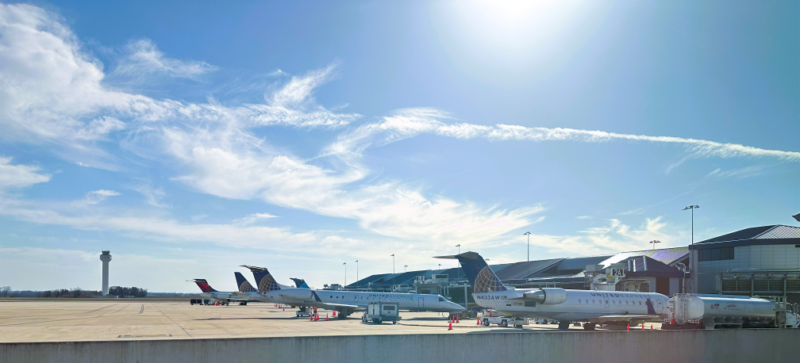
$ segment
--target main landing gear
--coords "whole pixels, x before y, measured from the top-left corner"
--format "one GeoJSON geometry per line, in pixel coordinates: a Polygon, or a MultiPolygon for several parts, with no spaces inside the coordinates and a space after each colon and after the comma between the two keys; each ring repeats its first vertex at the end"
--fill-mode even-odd
{"type": "Polygon", "coordinates": [[[587,331],[594,331],[596,327],[596,324],[594,323],[584,323],[583,326],[584,330],[587,331]]]}
{"type": "Polygon", "coordinates": [[[570,323],[568,322],[559,321],[558,325],[558,329],[561,330],[568,330],[570,325],[570,323]]]}

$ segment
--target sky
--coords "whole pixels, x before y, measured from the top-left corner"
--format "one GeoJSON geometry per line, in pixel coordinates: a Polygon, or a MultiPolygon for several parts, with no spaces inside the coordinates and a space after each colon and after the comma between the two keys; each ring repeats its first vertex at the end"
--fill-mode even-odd
{"type": "Polygon", "coordinates": [[[694,241],[754,226],[797,223],[800,171],[800,46],[800,3],[793,1],[675,1],[665,2],[595,1],[220,2],[141,1],[38,1],[31,3],[0,3],[0,283],[16,290],[70,288],[100,290],[100,250],[111,250],[111,284],[180,292],[198,291],[187,279],[205,278],[218,290],[235,290],[234,272],[243,264],[268,267],[280,283],[299,276],[315,288],[384,272],[455,267],[453,262],[433,257],[472,249],[495,263],[527,260],[526,232],[530,232],[530,259],[600,255],[659,247],[687,246],[692,241],[692,216],[685,206],[700,205],[694,213],[694,241]]]}

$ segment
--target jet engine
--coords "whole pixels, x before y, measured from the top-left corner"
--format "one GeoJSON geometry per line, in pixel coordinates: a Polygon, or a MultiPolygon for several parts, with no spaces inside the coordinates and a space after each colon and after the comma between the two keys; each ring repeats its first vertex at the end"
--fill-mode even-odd
{"type": "Polygon", "coordinates": [[[523,296],[527,299],[531,299],[535,301],[540,304],[551,305],[559,304],[565,302],[567,298],[567,294],[565,290],[561,288],[543,288],[539,290],[531,292],[526,292],[523,296]]]}

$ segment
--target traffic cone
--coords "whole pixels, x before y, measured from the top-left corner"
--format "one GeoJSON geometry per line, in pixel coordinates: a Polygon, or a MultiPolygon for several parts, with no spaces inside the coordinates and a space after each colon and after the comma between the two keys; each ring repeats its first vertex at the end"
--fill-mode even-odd
{"type": "Polygon", "coordinates": [[[334,310],[332,314],[333,317],[336,317],[337,311],[334,310]]]}
{"type": "Polygon", "coordinates": [[[311,316],[310,314],[310,321],[313,321],[314,319],[313,313],[311,316]]]}
{"type": "Polygon", "coordinates": [[[315,321],[319,321],[319,315],[317,312],[315,321]]]}
{"type": "Polygon", "coordinates": [[[643,332],[645,329],[645,325],[643,321],[641,329],[643,332]]]}
{"type": "Polygon", "coordinates": [[[627,324],[626,329],[626,331],[630,331],[630,324],[627,324]]]}
{"type": "Polygon", "coordinates": [[[326,312],[326,316],[325,321],[330,321],[328,319],[328,315],[326,312]]]}
{"type": "Polygon", "coordinates": [[[460,320],[458,315],[456,315],[456,323],[460,323],[460,320]]]}
{"type": "Polygon", "coordinates": [[[452,323],[452,321],[449,325],[448,330],[453,330],[452,323]]]}
{"type": "Polygon", "coordinates": [[[283,308],[283,311],[285,311],[285,308],[283,308]]]}
{"type": "Polygon", "coordinates": [[[651,324],[650,330],[652,331],[653,329],[653,325],[651,324]]]}
{"type": "Polygon", "coordinates": [[[672,325],[676,325],[677,324],[675,319],[673,317],[670,321],[671,326],[672,325]]]}
{"type": "Polygon", "coordinates": [[[476,325],[482,325],[480,324],[480,320],[478,317],[476,320],[476,325]]]}

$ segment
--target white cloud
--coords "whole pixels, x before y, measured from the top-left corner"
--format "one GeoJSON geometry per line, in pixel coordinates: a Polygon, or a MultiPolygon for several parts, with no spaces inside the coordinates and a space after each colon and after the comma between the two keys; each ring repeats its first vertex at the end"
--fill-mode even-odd
{"type": "Polygon", "coordinates": [[[155,207],[162,208],[170,208],[171,206],[163,202],[164,197],[165,199],[166,193],[160,188],[153,188],[151,184],[147,183],[148,184],[143,184],[136,187],[134,189],[145,197],[145,202],[150,205],[155,207]]]}
{"type": "Polygon", "coordinates": [[[657,240],[662,242],[657,248],[665,248],[683,245],[678,238],[684,235],[673,231],[667,231],[670,227],[659,217],[651,219],[647,218],[639,228],[632,228],[616,219],[609,220],[606,226],[589,228],[582,231],[577,235],[531,235],[531,244],[541,247],[551,252],[584,256],[610,254],[627,251],[645,250],[651,246],[648,241],[657,240]]]}
{"type": "Polygon", "coordinates": [[[92,205],[99,204],[107,198],[111,196],[116,196],[120,194],[116,191],[110,190],[105,190],[101,189],[101,190],[92,191],[87,193],[84,198],[78,201],[73,202],[73,204],[78,205],[92,205]]]}
{"type": "Polygon", "coordinates": [[[8,157],[0,157],[0,192],[5,189],[14,188],[23,188],[34,184],[48,182],[51,177],[49,174],[40,174],[40,168],[35,166],[21,165],[11,165],[12,158],[8,157]]]}
{"type": "Polygon", "coordinates": [[[244,218],[233,221],[233,224],[238,225],[246,226],[251,225],[260,221],[268,219],[277,218],[276,216],[266,213],[256,213],[245,216],[244,218]]]}
{"type": "Polygon", "coordinates": [[[369,146],[378,146],[426,133],[461,139],[483,138],[495,141],[558,141],[603,142],[614,140],[640,141],[684,145],[694,157],[719,157],[723,158],[746,157],[760,158],[765,157],[788,161],[800,161],[800,152],[762,149],[738,144],[726,143],[695,139],[663,136],[649,136],[563,128],[526,127],[514,125],[499,124],[491,126],[460,123],[448,124],[439,120],[451,118],[450,115],[434,109],[402,109],[393,115],[384,117],[380,122],[362,125],[355,130],[339,136],[337,142],[328,147],[323,154],[327,155],[362,151],[369,146]]]}
{"type": "Polygon", "coordinates": [[[575,218],[577,219],[586,220],[593,219],[594,217],[586,215],[582,216],[579,216],[575,218]]]}
{"type": "MultiPolygon", "coordinates": [[[[59,16],[34,6],[22,4],[0,4],[0,135],[10,140],[39,143],[46,142],[66,147],[71,152],[58,154],[94,167],[117,168],[110,158],[94,141],[106,139],[112,133],[125,130],[136,138],[142,133],[155,132],[184,123],[184,127],[213,129],[219,127],[227,128],[234,133],[250,127],[281,125],[300,127],[340,127],[358,119],[361,115],[335,113],[315,104],[312,95],[314,89],[328,79],[333,67],[313,72],[301,77],[294,77],[285,85],[266,97],[267,103],[224,106],[212,100],[207,103],[188,103],[167,99],[160,100],[140,95],[112,90],[103,84],[104,75],[101,64],[98,60],[82,51],[79,41],[59,16]],[[179,124],[166,126],[167,121],[179,124]],[[101,160],[87,161],[90,157],[101,160]]],[[[177,62],[166,58],[146,43],[139,42],[138,60],[143,64],[185,76],[196,74],[207,68],[196,63],[177,62]]]]}
{"type": "Polygon", "coordinates": [[[191,61],[182,61],[165,57],[163,53],[157,49],[156,45],[150,39],[139,39],[141,40],[130,41],[125,48],[126,52],[114,72],[123,75],[140,77],[153,74],[157,75],[164,74],[172,77],[193,79],[197,77],[217,69],[217,68],[205,62],[191,61]]]}

